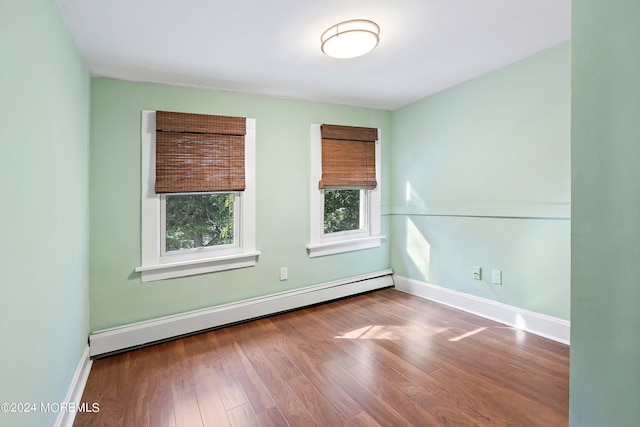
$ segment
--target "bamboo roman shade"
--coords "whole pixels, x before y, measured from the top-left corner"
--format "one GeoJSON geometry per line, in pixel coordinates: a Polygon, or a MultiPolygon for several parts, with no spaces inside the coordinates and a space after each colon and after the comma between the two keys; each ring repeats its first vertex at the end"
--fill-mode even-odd
{"type": "Polygon", "coordinates": [[[323,124],[321,128],[322,142],[322,176],[319,185],[319,189],[373,189],[377,186],[375,156],[375,142],[378,138],[377,129],[323,124]]]}
{"type": "Polygon", "coordinates": [[[246,131],[246,118],[198,114],[156,111],[156,172],[155,193],[162,193],[232,191],[241,191],[245,189],[244,138],[246,131]]]}

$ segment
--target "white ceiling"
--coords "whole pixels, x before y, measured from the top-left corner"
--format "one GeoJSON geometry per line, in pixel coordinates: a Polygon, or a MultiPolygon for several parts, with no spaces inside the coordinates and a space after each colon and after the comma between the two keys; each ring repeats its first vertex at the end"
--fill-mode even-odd
{"type": "Polygon", "coordinates": [[[57,0],[82,56],[93,75],[135,81],[151,82],[305,100],[327,102],[393,110],[446,88],[499,68],[570,39],[570,0],[57,0]],[[373,20],[381,26],[380,43],[374,51],[360,58],[341,60],[328,58],[321,52],[319,40],[322,32],[335,23],[356,18],[373,20]]]}

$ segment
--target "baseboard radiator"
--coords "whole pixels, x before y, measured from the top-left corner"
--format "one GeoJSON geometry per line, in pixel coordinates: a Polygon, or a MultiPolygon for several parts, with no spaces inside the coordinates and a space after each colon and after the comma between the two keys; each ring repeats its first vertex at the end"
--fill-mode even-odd
{"type": "Polygon", "coordinates": [[[355,295],[366,292],[394,286],[393,271],[389,269],[367,274],[270,295],[154,319],[92,332],[89,338],[91,358],[101,357],[204,331],[218,328],[238,323],[355,295]]]}

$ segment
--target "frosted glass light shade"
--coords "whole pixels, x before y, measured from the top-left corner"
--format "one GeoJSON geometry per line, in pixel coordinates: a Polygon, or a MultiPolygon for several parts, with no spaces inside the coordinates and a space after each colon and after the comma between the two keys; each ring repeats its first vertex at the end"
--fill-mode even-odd
{"type": "Polygon", "coordinates": [[[331,57],[340,59],[353,58],[364,55],[374,49],[377,45],[379,41],[379,34],[380,30],[377,24],[368,20],[350,20],[335,25],[326,30],[321,36],[322,50],[325,54],[331,57]]]}

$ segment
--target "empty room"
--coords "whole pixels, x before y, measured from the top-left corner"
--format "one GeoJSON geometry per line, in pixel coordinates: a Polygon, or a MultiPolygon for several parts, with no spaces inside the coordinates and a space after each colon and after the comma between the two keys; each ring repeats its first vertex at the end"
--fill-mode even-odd
{"type": "Polygon", "coordinates": [[[0,7],[0,237],[0,332],[0,427],[47,426],[636,426],[640,424],[640,245],[640,167],[640,26],[640,5],[637,1],[553,0],[328,0],[323,2],[239,0],[2,0],[0,7]]]}

